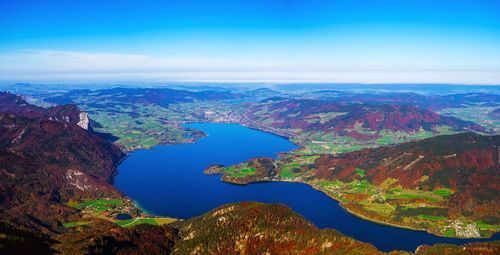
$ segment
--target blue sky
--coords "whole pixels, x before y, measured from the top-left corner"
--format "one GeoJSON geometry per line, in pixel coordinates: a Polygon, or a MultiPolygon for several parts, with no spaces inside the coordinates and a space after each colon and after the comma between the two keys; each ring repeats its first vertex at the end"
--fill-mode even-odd
{"type": "Polygon", "coordinates": [[[199,81],[268,81],[357,82],[368,83],[391,82],[417,82],[479,84],[500,84],[500,1],[473,0],[365,1],[358,0],[260,1],[209,1],[193,0],[173,1],[44,1],[2,0],[0,4],[0,79],[7,80],[73,81],[172,80],[199,81]]]}

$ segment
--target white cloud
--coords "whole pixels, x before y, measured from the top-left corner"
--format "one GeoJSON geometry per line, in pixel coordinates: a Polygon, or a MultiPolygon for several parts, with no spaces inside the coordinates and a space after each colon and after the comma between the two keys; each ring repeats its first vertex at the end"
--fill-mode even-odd
{"type": "Polygon", "coordinates": [[[282,82],[330,82],[395,83],[400,82],[421,83],[500,84],[500,70],[476,70],[468,69],[454,70],[406,68],[402,67],[394,68],[370,66],[363,66],[354,62],[343,65],[341,60],[327,62],[323,61],[305,60],[297,61],[222,59],[198,58],[173,58],[135,54],[99,53],[68,51],[42,50],[25,50],[17,52],[0,55],[0,80],[39,81],[62,81],[89,80],[102,81],[149,80],[166,81],[259,81],[282,82]]]}

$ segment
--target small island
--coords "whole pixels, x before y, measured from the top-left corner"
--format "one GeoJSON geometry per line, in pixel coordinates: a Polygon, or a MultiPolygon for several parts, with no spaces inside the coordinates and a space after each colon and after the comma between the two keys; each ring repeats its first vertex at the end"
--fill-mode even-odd
{"type": "Polygon", "coordinates": [[[206,168],[204,171],[205,174],[224,174],[221,178],[222,181],[235,184],[243,184],[241,185],[252,183],[266,181],[271,181],[271,177],[276,174],[275,170],[276,166],[273,159],[268,157],[260,157],[258,158],[251,159],[244,163],[242,163],[228,167],[218,164],[212,165],[206,168]]]}

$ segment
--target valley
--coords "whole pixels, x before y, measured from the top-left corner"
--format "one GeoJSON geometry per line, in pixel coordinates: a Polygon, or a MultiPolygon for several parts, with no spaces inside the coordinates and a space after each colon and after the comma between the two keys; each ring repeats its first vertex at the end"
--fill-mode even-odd
{"type": "Polygon", "coordinates": [[[285,1],[242,0],[46,1],[0,0],[0,255],[102,255],[373,255],[500,255],[500,46],[500,0],[347,1],[343,0],[285,1]]]}
{"type": "MultiPolygon", "coordinates": [[[[270,98],[262,100],[259,93],[253,97],[242,93],[208,92],[189,92],[170,90],[138,89],[113,89],[109,90],[66,92],[55,97],[35,98],[37,102],[52,104],[59,102],[75,103],[81,111],[72,106],[59,107],[66,110],[49,111],[34,107],[28,112],[22,109],[30,104],[19,98],[4,104],[5,111],[28,116],[49,118],[62,123],[82,123],[81,116],[86,116],[87,129],[94,135],[112,142],[124,151],[135,153],[165,145],[178,146],[201,142],[213,132],[185,123],[236,123],[284,137],[299,146],[278,152],[279,157],[260,157],[261,145],[247,148],[258,153],[253,157],[247,156],[228,162],[207,168],[206,174],[222,174],[222,182],[244,185],[257,182],[300,182],[322,192],[348,212],[364,220],[393,227],[423,230],[438,236],[460,238],[452,243],[461,244],[482,238],[495,241],[499,227],[494,186],[498,163],[494,163],[495,153],[480,151],[485,158],[474,159],[471,164],[464,163],[478,150],[490,150],[498,147],[496,140],[485,147],[481,145],[464,151],[460,150],[439,151],[436,155],[429,148],[447,147],[468,148],[456,142],[481,139],[496,132],[494,122],[481,122],[486,126],[477,125],[485,108],[473,107],[441,110],[442,114],[453,115],[463,109],[473,116],[464,120],[408,106],[340,103],[307,99],[270,98]],[[460,179],[473,179],[479,182],[473,186],[442,179],[438,172],[444,171],[455,176],[447,167],[434,169],[437,163],[465,169],[460,179]],[[464,136],[465,132],[474,132],[475,136],[444,141],[438,141],[433,145],[420,145],[445,137],[464,136]],[[482,172],[477,175],[467,169],[479,168],[482,172]],[[476,209],[471,215],[471,204],[476,209]]],[[[44,231],[82,233],[95,228],[96,224],[107,222],[129,229],[137,225],[170,226],[182,219],[196,216],[155,211],[154,215],[165,215],[170,217],[151,216],[144,212],[143,205],[149,211],[152,207],[123,186],[121,176],[115,185],[121,190],[102,192],[98,183],[88,179],[81,179],[81,170],[69,170],[64,174],[67,184],[85,192],[65,191],[63,200],[70,212],[67,216],[55,218],[62,224],[44,231]],[[132,201],[142,202],[140,210],[132,201]],[[126,190],[127,197],[120,193],[126,190]]],[[[372,243],[384,251],[392,251],[391,244],[370,239],[360,234],[358,238],[372,243]]],[[[274,198],[300,211],[308,217],[317,217],[300,205],[293,205],[292,200],[274,198]]],[[[415,239],[429,243],[452,242],[447,240],[421,236],[415,239]]],[[[347,230],[342,226],[314,220],[315,224],[347,230]]],[[[418,245],[402,243],[399,249],[411,251],[418,245]]],[[[222,204],[214,200],[213,204],[200,213],[222,204]]],[[[270,200],[256,197],[251,200],[267,202],[270,200]]],[[[487,108],[488,116],[493,116],[491,108],[487,108]]],[[[210,164],[192,168],[201,170],[210,164]]],[[[24,141],[24,133],[19,133],[20,140],[24,141]]],[[[224,203],[241,201],[242,197],[224,203]]],[[[203,155],[216,160],[216,156],[203,155]]]]}
{"type": "MultiPolygon", "coordinates": [[[[441,112],[454,117],[444,117],[430,111],[398,105],[351,104],[305,99],[272,98],[264,100],[260,99],[263,92],[251,94],[247,93],[199,92],[194,96],[181,92],[177,98],[173,97],[165,101],[162,90],[132,89],[108,89],[110,90],[68,92],[56,97],[49,97],[44,100],[53,103],[63,102],[75,103],[90,115],[97,132],[101,132],[128,151],[143,148],[149,148],[156,145],[192,142],[205,135],[201,132],[183,128],[180,124],[193,122],[236,123],[287,137],[302,148],[293,152],[299,154],[324,153],[335,154],[394,144],[441,135],[467,131],[483,133],[494,133],[495,122],[491,122],[480,107],[461,108],[465,100],[460,98],[461,105],[454,102],[450,106],[460,108],[443,108],[436,102],[441,112]],[[476,118],[457,119],[453,112],[466,109],[476,118]],[[486,126],[482,126],[475,123],[480,123],[486,126]],[[234,100],[240,98],[246,100],[234,100]]],[[[496,98],[488,99],[489,105],[499,105],[496,98]]],[[[476,105],[478,98],[474,97],[470,105],[476,105]]]]}

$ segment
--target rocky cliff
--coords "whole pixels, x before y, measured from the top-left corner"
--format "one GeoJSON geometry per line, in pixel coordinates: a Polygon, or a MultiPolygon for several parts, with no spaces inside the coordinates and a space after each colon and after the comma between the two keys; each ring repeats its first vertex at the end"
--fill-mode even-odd
{"type": "Polygon", "coordinates": [[[45,108],[40,107],[27,103],[22,96],[12,94],[8,92],[0,92],[0,112],[4,112],[8,113],[21,115],[27,117],[38,118],[42,118],[67,123],[75,124],[86,130],[90,130],[89,122],[89,118],[87,113],[79,110],[77,106],[73,104],[69,104],[61,105],[45,108]]]}

